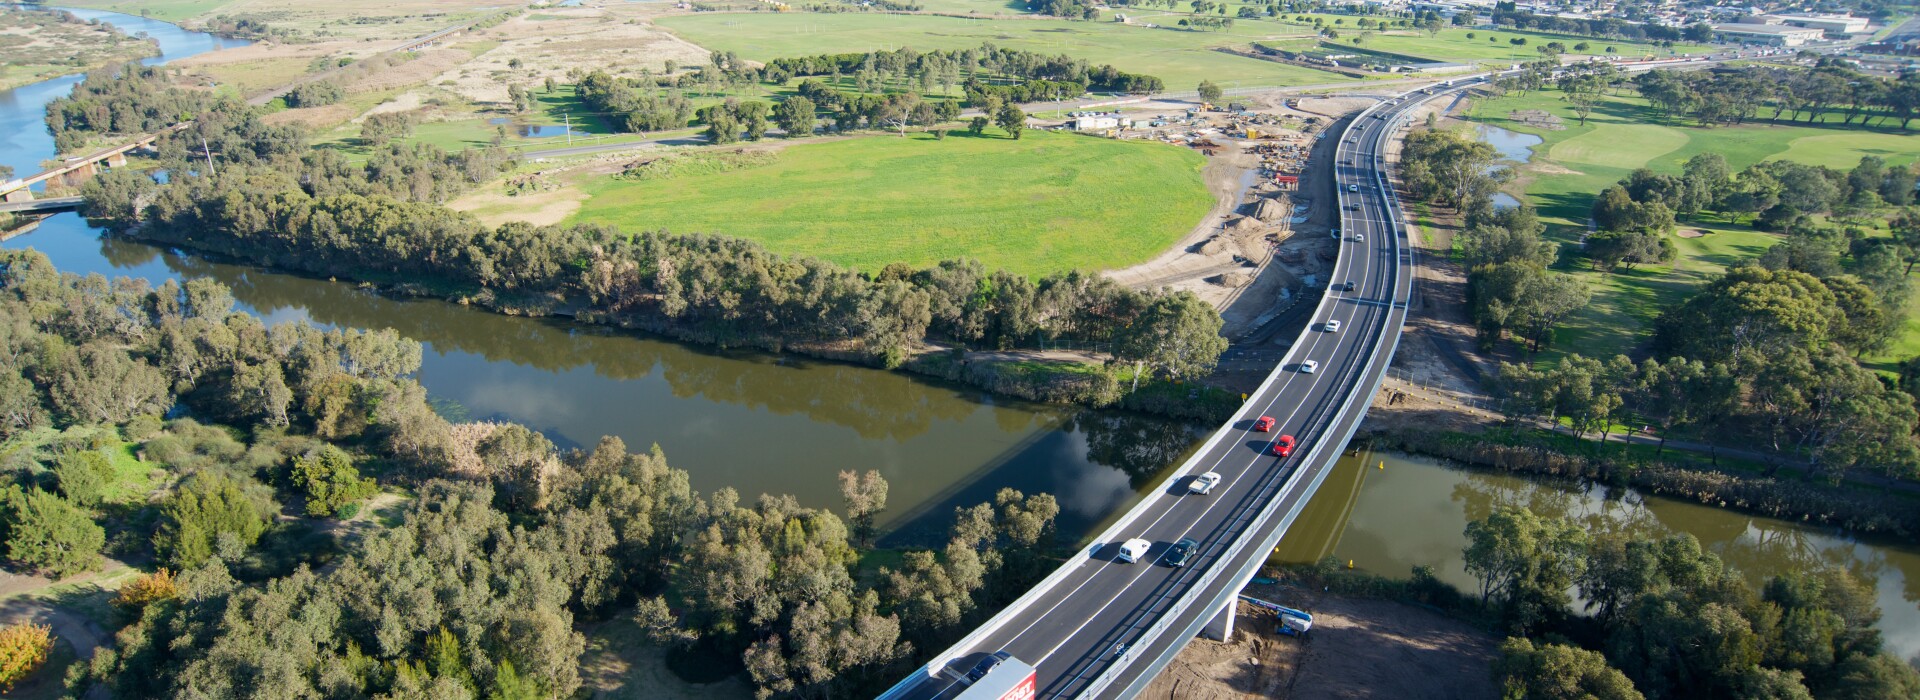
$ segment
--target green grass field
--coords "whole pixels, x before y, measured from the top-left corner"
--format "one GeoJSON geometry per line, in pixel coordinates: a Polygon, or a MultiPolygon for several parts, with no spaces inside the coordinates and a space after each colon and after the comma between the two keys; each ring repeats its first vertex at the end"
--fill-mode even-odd
{"type": "Polygon", "coordinates": [[[746,58],[759,61],[804,55],[910,47],[923,50],[972,48],[988,42],[1002,47],[1070,56],[1162,78],[1171,92],[1190,90],[1205,78],[1225,87],[1286,86],[1348,81],[1352,78],[1323,71],[1225,54],[1211,49],[1218,46],[1242,45],[1254,39],[1298,36],[1299,28],[1272,22],[1238,22],[1232,32],[1207,32],[1148,28],[1115,23],[1054,20],[978,20],[936,16],[794,13],[717,14],[704,13],[661,18],[657,24],[700,46],[719,51],[733,51],[746,58]]]}
{"type": "MultiPolygon", "coordinates": [[[[1920,135],[1889,130],[1816,125],[1754,125],[1706,129],[1663,125],[1659,116],[1638,97],[1610,97],[1582,127],[1555,90],[1544,90],[1521,96],[1482,100],[1473,106],[1472,120],[1541,137],[1523,181],[1527,198],[1538,207],[1549,237],[1561,243],[1564,253],[1577,247],[1594,195],[1640,166],[1677,174],[1688,157],[1707,152],[1721,153],[1735,170],[1763,160],[1782,158],[1840,168],[1852,167],[1864,155],[1878,155],[1900,165],[1920,158],[1920,135]],[[1558,115],[1568,128],[1556,132],[1533,128],[1507,117],[1512,110],[1541,109],[1558,115]]],[[[1557,269],[1582,276],[1594,289],[1594,302],[1561,325],[1553,350],[1539,356],[1541,361],[1555,361],[1563,351],[1602,357],[1627,352],[1646,339],[1652,321],[1659,311],[1735,261],[1760,255],[1777,240],[1777,236],[1728,221],[1684,222],[1680,228],[1704,231],[1705,237],[1674,239],[1681,255],[1673,266],[1641,267],[1629,273],[1604,274],[1588,271],[1583,258],[1566,254],[1557,269]]],[[[1910,321],[1906,342],[1920,352],[1920,321],[1910,321]]]]}
{"type": "Polygon", "coordinates": [[[174,23],[211,14],[230,4],[233,0],[55,0],[47,4],[60,6],[102,10],[152,18],[174,23]]]}
{"type": "MultiPolygon", "coordinates": [[[[1667,55],[1668,50],[1646,42],[1619,41],[1544,32],[1449,28],[1432,37],[1422,31],[1388,34],[1377,33],[1364,43],[1364,48],[1399,53],[1448,61],[1528,61],[1540,58],[1535,48],[1557,40],[1568,47],[1584,42],[1591,46],[1584,54],[1604,55],[1606,47],[1613,46],[1621,56],[1667,55]],[[1513,47],[1508,40],[1522,37],[1529,43],[1521,47],[1513,47]]],[[[1707,53],[1713,49],[1707,46],[1676,44],[1671,50],[1678,53],[1707,53]]],[[[1341,30],[1343,41],[1356,34],[1356,30],[1341,30]]]]}
{"type": "Polygon", "coordinates": [[[1129,142],[1030,130],[1016,142],[991,129],[981,138],[957,132],[940,141],[927,134],[861,137],[785,148],[776,163],[745,170],[651,181],[597,180],[585,186],[591,197],[574,217],[574,221],[614,224],[628,231],[659,229],[726,234],[755,239],[777,253],[811,255],[871,272],[896,261],[923,267],[945,259],[970,257],[1026,275],[1123,267],[1148,260],[1185,235],[1214,204],[1199,176],[1203,157],[1187,149],[1155,143],[1129,142]]]}

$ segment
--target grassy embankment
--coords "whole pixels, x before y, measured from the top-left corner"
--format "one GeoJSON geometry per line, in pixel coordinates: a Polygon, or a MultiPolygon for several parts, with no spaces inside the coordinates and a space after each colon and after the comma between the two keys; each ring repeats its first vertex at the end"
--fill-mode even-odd
{"type": "Polygon", "coordinates": [[[153,43],[132,37],[111,27],[64,21],[60,13],[22,10],[0,7],[0,91],[61,76],[156,55],[159,51],[153,43]]]}
{"type": "MultiPolygon", "coordinates": [[[[1591,271],[1580,256],[1567,254],[1577,248],[1595,194],[1640,167],[1677,175],[1688,158],[1701,153],[1720,153],[1736,171],[1763,160],[1778,159],[1849,169],[1863,156],[1874,155],[1902,165],[1920,158],[1920,138],[1912,133],[1856,126],[1759,124],[1708,129],[1668,125],[1639,97],[1612,97],[1603,102],[1582,127],[1554,89],[1477,102],[1470,115],[1474,120],[1543,138],[1517,184],[1539,211],[1550,238],[1563,244],[1561,271],[1581,276],[1594,290],[1593,302],[1561,325],[1553,349],[1538,356],[1541,362],[1552,362],[1568,350],[1603,357],[1626,352],[1647,338],[1657,313],[1736,261],[1759,256],[1779,237],[1730,221],[1683,222],[1679,229],[1704,231],[1702,238],[1673,238],[1680,255],[1672,266],[1641,266],[1630,272],[1602,273],[1591,271]],[[1513,110],[1544,110],[1560,117],[1567,128],[1556,132],[1532,127],[1507,117],[1513,110]]],[[[1915,319],[1890,356],[1905,356],[1920,352],[1920,319],[1915,319]]]]}
{"type": "Polygon", "coordinates": [[[1214,47],[1245,44],[1256,38],[1298,37],[1299,28],[1268,22],[1237,23],[1234,30],[1218,32],[1147,28],[1116,23],[1055,20],[992,21],[936,16],[790,13],[734,14],[705,13],[661,18],[657,24],[707,49],[736,52],[745,59],[763,61],[782,57],[911,47],[922,50],[975,48],[988,41],[1000,47],[1066,55],[1162,78],[1171,92],[1186,91],[1207,78],[1224,87],[1290,86],[1351,80],[1339,74],[1220,53],[1214,47]]]}
{"type": "Polygon", "coordinates": [[[974,257],[988,265],[1035,277],[1068,269],[1112,269],[1146,261],[1185,235],[1213,204],[1198,174],[1204,159],[1190,150],[1158,144],[1119,141],[1030,130],[1017,142],[992,129],[979,138],[957,131],[941,141],[921,132],[904,137],[880,135],[797,145],[784,149],[773,163],[742,170],[639,181],[606,178],[585,184],[590,197],[572,220],[616,225],[630,232],[663,228],[678,232],[711,232],[753,239],[777,253],[810,255],[871,272],[896,261],[920,268],[949,258],[974,257]]]}

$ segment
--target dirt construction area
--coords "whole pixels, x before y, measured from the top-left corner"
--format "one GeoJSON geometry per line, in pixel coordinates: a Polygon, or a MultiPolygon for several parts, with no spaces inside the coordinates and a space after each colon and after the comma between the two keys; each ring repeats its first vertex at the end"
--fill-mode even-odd
{"type": "Polygon", "coordinates": [[[1409,698],[1474,700],[1498,696],[1489,671],[1498,646],[1492,637],[1466,623],[1417,607],[1397,602],[1328,596],[1290,588],[1271,593],[1314,615],[1313,629],[1304,637],[1280,636],[1273,613],[1242,603],[1233,640],[1222,643],[1203,638],[1194,640],[1139,697],[1152,700],[1220,700],[1245,698],[1334,699],[1386,699],[1409,698]]]}

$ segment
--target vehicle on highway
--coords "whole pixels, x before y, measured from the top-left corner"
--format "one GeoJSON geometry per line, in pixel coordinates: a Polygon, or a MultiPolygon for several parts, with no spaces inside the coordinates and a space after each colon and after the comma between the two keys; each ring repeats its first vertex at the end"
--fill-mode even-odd
{"type": "Polygon", "coordinates": [[[1318,367],[1317,361],[1312,360],[1308,360],[1301,363],[1300,370],[1303,373],[1310,374],[1315,373],[1318,367]]]}
{"type": "Polygon", "coordinates": [[[1354,242],[1365,242],[1364,234],[1360,233],[1356,233],[1353,238],[1354,242]]]}
{"type": "Polygon", "coordinates": [[[1296,439],[1291,435],[1283,435],[1273,442],[1270,448],[1272,454],[1282,457],[1287,457],[1291,455],[1296,445],[1296,439]]]}
{"type": "Polygon", "coordinates": [[[1326,332],[1339,332],[1342,323],[1336,319],[1326,321],[1323,327],[1326,332]]]}
{"type": "Polygon", "coordinates": [[[1011,658],[1011,654],[1005,651],[997,651],[980,661],[965,674],[964,683],[971,684],[977,682],[988,675],[994,668],[1011,658]]]}
{"type": "Polygon", "coordinates": [[[1359,211],[1361,207],[1358,203],[1348,204],[1347,209],[1353,211],[1359,211]]]}
{"type": "Polygon", "coordinates": [[[1350,292],[1354,290],[1355,286],[1352,281],[1345,281],[1340,287],[1341,291],[1345,291],[1350,292]]]}
{"type": "Polygon", "coordinates": [[[1268,432],[1275,426],[1276,420],[1269,416],[1260,416],[1254,423],[1252,429],[1257,432],[1268,432]]]}
{"type": "Polygon", "coordinates": [[[1170,547],[1160,560],[1167,565],[1176,568],[1183,567],[1190,559],[1194,550],[1198,547],[1198,542],[1190,538],[1183,538],[1170,547]]]}
{"type": "Polygon", "coordinates": [[[1147,540],[1135,538],[1127,540],[1121,544],[1116,560],[1122,563],[1134,563],[1146,555],[1151,545],[1147,540]]]}
{"type": "Polygon", "coordinates": [[[1360,188],[1358,184],[1351,184],[1347,187],[1349,192],[1358,192],[1360,188]]]}
{"type": "Polygon", "coordinates": [[[1220,474],[1211,471],[1196,476],[1189,482],[1188,489],[1190,493],[1203,495],[1208,493],[1221,482],[1222,478],[1220,474]]]}

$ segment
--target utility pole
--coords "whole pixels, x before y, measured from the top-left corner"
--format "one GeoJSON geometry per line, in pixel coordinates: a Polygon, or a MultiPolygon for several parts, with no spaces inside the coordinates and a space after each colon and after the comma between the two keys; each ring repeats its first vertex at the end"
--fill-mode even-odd
{"type": "Polygon", "coordinates": [[[210,175],[217,176],[217,171],[212,160],[210,147],[207,142],[204,136],[201,137],[203,148],[203,153],[206,159],[208,166],[210,175]]]}
{"type": "Polygon", "coordinates": [[[563,113],[564,127],[568,145],[571,145],[571,136],[572,138],[570,123],[570,113],[563,113]]]}

